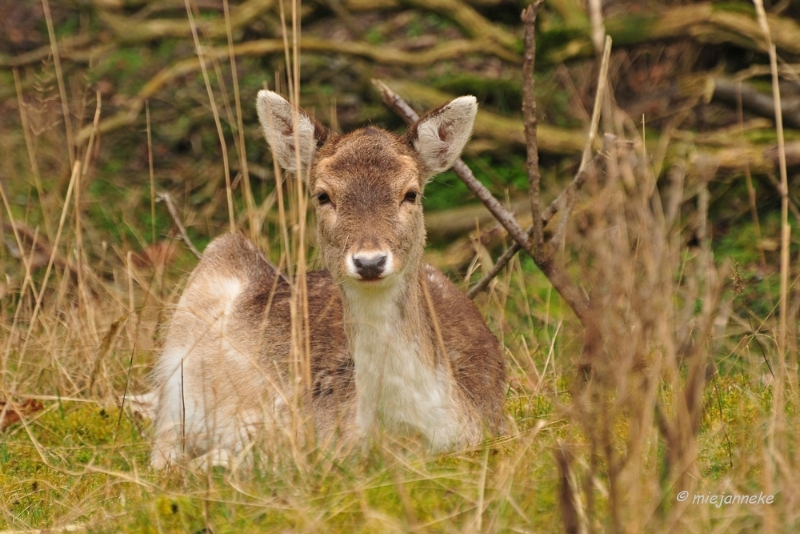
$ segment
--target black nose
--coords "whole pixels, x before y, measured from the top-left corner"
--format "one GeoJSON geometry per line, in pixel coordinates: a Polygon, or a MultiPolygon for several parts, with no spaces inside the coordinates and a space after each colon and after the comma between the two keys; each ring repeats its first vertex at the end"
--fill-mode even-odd
{"type": "Polygon", "coordinates": [[[381,254],[373,256],[365,257],[353,256],[353,262],[357,272],[363,280],[373,280],[379,278],[384,271],[387,260],[387,254],[381,254]]]}

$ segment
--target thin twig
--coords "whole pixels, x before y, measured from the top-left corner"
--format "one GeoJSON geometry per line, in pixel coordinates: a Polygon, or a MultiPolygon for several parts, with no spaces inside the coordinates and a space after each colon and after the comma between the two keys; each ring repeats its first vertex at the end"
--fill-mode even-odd
{"type": "MultiPolygon", "coordinates": [[[[510,249],[507,257],[504,261],[504,266],[518,250],[526,250],[533,258],[532,242],[527,233],[520,228],[513,214],[506,210],[474,176],[467,165],[459,159],[453,167],[460,179],[481,199],[492,214],[509,233],[518,248],[512,253],[510,249]],[[509,227],[515,232],[509,231],[509,227]]],[[[558,273],[552,264],[540,268],[550,279],[556,289],[569,304],[579,318],[585,318],[588,310],[585,296],[575,287],[571,283],[567,277],[558,273]]],[[[373,80],[373,83],[381,92],[383,102],[401,116],[410,125],[419,119],[419,115],[398,95],[379,80],[373,80]]],[[[558,211],[559,207],[566,202],[568,191],[566,191],[551,205],[552,211],[550,218],[558,211]]],[[[575,188],[585,180],[585,173],[579,173],[575,181],[575,188]]],[[[472,299],[480,290],[467,293],[472,299]]],[[[489,284],[490,279],[484,283],[489,284]]]]}
{"type": "MultiPolygon", "coordinates": [[[[588,174],[588,170],[594,167],[600,159],[603,154],[597,154],[583,169],[579,170],[571,183],[557,198],[553,200],[549,206],[542,214],[542,223],[545,227],[553,217],[560,211],[567,207],[570,198],[575,196],[583,185],[588,174]]],[[[506,251],[503,255],[499,257],[488,273],[467,292],[467,296],[472,299],[478,294],[487,288],[490,283],[507,265],[514,256],[522,249],[516,241],[506,251]]],[[[533,225],[527,229],[527,233],[531,235],[533,231],[533,225]]]]}
{"type": "MultiPolygon", "coordinates": [[[[482,202],[515,241],[521,245],[523,249],[527,250],[531,248],[531,241],[527,233],[519,226],[514,215],[501,204],[481,182],[477,180],[469,167],[459,158],[452,167],[455,173],[482,202]]],[[[397,113],[409,124],[413,124],[419,119],[419,115],[398,95],[382,82],[378,80],[373,80],[373,84],[380,90],[383,102],[397,113]]]]}
{"type": "MultiPolygon", "coordinates": [[[[590,322],[589,314],[588,299],[580,289],[552,260],[552,254],[547,261],[542,261],[545,255],[535,256],[533,242],[527,233],[522,230],[512,213],[505,209],[475,177],[464,162],[460,158],[452,168],[463,182],[478,196],[493,215],[508,232],[515,242],[533,258],[537,265],[548,278],[556,290],[585,326],[590,322]]],[[[385,104],[395,111],[409,123],[415,122],[419,117],[404,101],[384,84],[377,80],[373,80],[373,84],[380,89],[385,104]]],[[[530,149],[539,153],[535,138],[526,140],[530,149]]],[[[538,8],[542,3],[538,2],[531,8],[538,8]]],[[[535,29],[530,23],[530,31],[534,33],[535,29]]],[[[534,98],[532,92],[528,98],[534,98]]]]}
{"type": "Polygon", "coordinates": [[[199,259],[202,257],[201,253],[197,251],[187,234],[184,227],[181,222],[176,209],[170,195],[166,192],[163,192],[158,195],[156,200],[159,202],[163,201],[165,204],[176,226],[183,241],[194,255],[199,259]]]}
{"type": "Polygon", "coordinates": [[[529,180],[529,189],[532,219],[532,236],[534,252],[534,260],[538,264],[549,260],[544,249],[544,239],[541,213],[540,185],[541,177],[539,169],[538,143],[537,132],[536,101],[534,92],[535,82],[533,75],[534,70],[536,45],[535,38],[535,23],[538,11],[544,0],[537,0],[522,12],[522,19],[525,27],[524,40],[525,49],[523,67],[523,109],[527,156],[527,172],[529,180]]]}

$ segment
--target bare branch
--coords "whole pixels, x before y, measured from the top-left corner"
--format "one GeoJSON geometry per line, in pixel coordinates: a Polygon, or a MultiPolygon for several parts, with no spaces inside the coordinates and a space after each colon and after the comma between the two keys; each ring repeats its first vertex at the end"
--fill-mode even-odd
{"type": "Polygon", "coordinates": [[[536,45],[535,38],[535,23],[538,11],[544,0],[537,0],[522,12],[522,18],[525,28],[524,41],[525,49],[523,67],[523,108],[527,154],[527,168],[532,218],[532,234],[534,258],[537,264],[546,261],[544,246],[543,228],[541,214],[539,157],[538,152],[536,105],[534,90],[535,83],[533,77],[536,45]]]}
{"type": "MultiPolygon", "coordinates": [[[[513,213],[506,209],[491,193],[486,187],[477,180],[469,167],[459,158],[452,167],[455,173],[482,202],[515,241],[527,250],[531,248],[531,242],[527,233],[519,226],[513,213]]],[[[379,80],[373,80],[373,83],[381,92],[383,102],[401,116],[407,123],[412,124],[418,120],[419,116],[400,96],[396,94],[387,86],[379,80]]]]}
{"type": "MultiPolygon", "coordinates": [[[[546,226],[553,217],[560,211],[566,208],[583,185],[589,170],[600,161],[602,154],[597,154],[584,168],[580,169],[570,184],[557,198],[553,200],[549,206],[542,214],[542,225],[546,226]]],[[[488,287],[489,283],[505,268],[510,261],[522,248],[516,241],[497,261],[489,272],[466,293],[469,298],[473,298],[488,287]]],[[[533,231],[533,225],[527,229],[527,233],[531,235],[533,231]]]]}
{"type": "MultiPolygon", "coordinates": [[[[484,204],[498,221],[506,230],[519,247],[530,255],[583,324],[588,321],[588,299],[581,291],[562,271],[557,268],[551,258],[546,261],[538,261],[534,254],[533,242],[528,233],[522,230],[513,214],[506,210],[474,176],[469,168],[460,158],[454,165],[453,169],[459,177],[484,204]]],[[[412,123],[418,119],[418,115],[396,94],[384,84],[376,79],[372,81],[381,92],[384,103],[400,115],[407,123],[412,123]]],[[[585,178],[585,174],[579,173],[575,180],[581,184],[585,178]]],[[[564,191],[567,195],[563,200],[565,204],[569,197],[568,191],[564,191]]],[[[558,208],[557,204],[553,210],[553,215],[558,208]]],[[[472,297],[478,292],[470,292],[472,297]]],[[[513,257],[513,252],[507,258],[513,257]]]]}

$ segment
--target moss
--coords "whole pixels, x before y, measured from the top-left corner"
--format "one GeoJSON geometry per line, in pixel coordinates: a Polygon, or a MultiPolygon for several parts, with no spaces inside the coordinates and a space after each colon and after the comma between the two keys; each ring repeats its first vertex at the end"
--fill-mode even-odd
{"type": "Polygon", "coordinates": [[[90,466],[113,472],[130,472],[134,464],[145,465],[147,460],[147,446],[137,427],[127,416],[123,416],[118,427],[119,412],[116,408],[104,409],[93,403],[52,403],[33,418],[25,427],[18,425],[7,434],[5,442],[0,445],[0,490],[8,499],[10,515],[21,524],[46,526],[59,516],[81,507],[85,500],[93,500],[98,489],[107,483],[108,478],[90,466]]]}
{"type": "Polygon", "coordinates": [[[756,15],[755,8],[752,2],[742,1],[717,1],[712,3],[712,10],[719,12],[728,12],[745,14],[753,16],[755,18],[756,15]]]}

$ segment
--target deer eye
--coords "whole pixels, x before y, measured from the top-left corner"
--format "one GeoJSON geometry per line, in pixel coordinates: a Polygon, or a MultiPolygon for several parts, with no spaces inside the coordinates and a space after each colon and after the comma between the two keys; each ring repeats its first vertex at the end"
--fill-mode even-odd
{"type": "Polygon", "coordinates": [[[411,204],[415,204],[418,196],[417,192],[412,190],[407,192],[404,197],[403,202],[407,202],[411,204]]]}
{"type": "Polygon", "coordinates": [[[314,196],[320,206],[324,205],[329,204],[331,203],[331,199],[329,195],[324,192],[320,192],[315,195],[314,196]]]}

